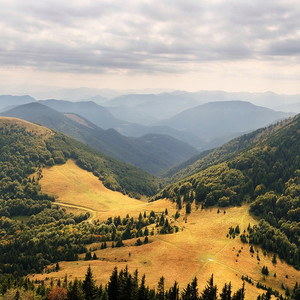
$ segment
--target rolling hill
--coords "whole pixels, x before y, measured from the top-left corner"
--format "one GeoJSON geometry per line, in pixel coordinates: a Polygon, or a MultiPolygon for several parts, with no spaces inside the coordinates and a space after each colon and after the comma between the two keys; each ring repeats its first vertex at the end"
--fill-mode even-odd
{"type": "MultiPolygon", "coordinates": [[[[185,160],[197,153],[197,150],[187,144],[166,135],[154,134],[139,138],[131,138],[123,136],[113,129],[103,130],[82,117],[71,113],[65,114],[59,112],[49,107],[44,105],[39,102],[19,106],[3,113],[2,115],[19,118],[46,126],[46,127],[55,129],[72,137],[90,146],[119,160],[129,163],[149,172],[156,173],[175,164],[185,160]]],[[[67,107],[71,106],[68,102],[67,107]]]]}
{"type": "Polygon", "coordinates": [[[288,117],[290,115],[282,112],[278,112],[262,107],[256,106],[248,102],[236,101],[224,101],[220,102],[213,102],[204,104],[185,111],[169,119],[159,122],[158,125],[163,125],[171,127],[181,131],[189,132],[209,142],[221,138],[220,143],[214,143],[213,147],[219,146],[227,140],[227,141],[238,135],[269,125],[274,122],[288,117]]]}

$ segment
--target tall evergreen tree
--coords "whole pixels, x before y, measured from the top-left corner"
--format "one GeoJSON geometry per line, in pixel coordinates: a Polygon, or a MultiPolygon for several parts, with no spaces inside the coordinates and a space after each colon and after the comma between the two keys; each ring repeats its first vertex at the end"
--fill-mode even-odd
{"type": "Polygon", "coordinates": [[[91,300],[95,298],[96,292],[95,281],[94,281],[90,265],[89,266],[87,270],[87,274],[86,272],[85,278],[83,282],[82,288],[85,295],[86,300],[91,300]]]}
{"type": "Polygon", "coordinates": [[[108,283],[108,289],[107,287],[108,295],[108,299],[110,300],[114,300],[118,299],[119,286],[118,273],[117,267],[115,267],[113,271],[111,277],[110,275],[110,280],[108,283]]]}
{"type": "Polygon", "coordinates": [[[191,298],[192,290],[191,285],[189,282],[187,286],[182,292],[181,295],[181,299],[184,300],[190,300],[191,298]]]}
{"type": "Polygon", "coordinates": [[[147,290],[145,284],[145,275],[142,276],[144,277],[142,277],[140,286],[138,290],[137,296],[137,300],[146,300],[148,299],[147,295],[148,296],[147,290]]]}
{"type": "Polygon", "coordinates": [[[200,297],[201,300],[216,300],[217,298],[217,287],[218,286],[214,285],[213,278],[213,273],[210,279],[209,279],[205,288],[202,292],[201,296],[200,297]]]}
{"type": "Polygon", "coordinates": [[[70,300],[85,300],[85,296],[83,291],[81,287],[81,285],[77,278],[76,277],[73,283],[74,284],[70,284],[68,290],[67,295],[67,299],[70,300]]]}
{"type": "Polygon", "coordinates": [[[166,299],[171,300],[179,300],[179,287],[177,282],[175,280],[174,284],[169,290],[166,296],[166,299]]]}
{"type": "Polygon", "coordinates": [[[231,287],[231,282],[228,283],[230,284],[226,284],[226,282],[222,290],[222,293],[220,294],[221,300],[231,300],[231,292],[232,294],[231,287]]]}
{"type": "Polygon", "coordinates": [[[158,286],[157,291],[158,289],[157,298],[159,300],[164,300],[165,298],[164,283],[165,280],[164,277],[161,277],[158,283],[158,286]]]}
{"type": "Polygon", "coordinates": [[[232,296],[232,300],[244,300],[245,298],[245,285],[243,282],[243,285],[241,289],[237,290],[237,292],[232,296]]]}

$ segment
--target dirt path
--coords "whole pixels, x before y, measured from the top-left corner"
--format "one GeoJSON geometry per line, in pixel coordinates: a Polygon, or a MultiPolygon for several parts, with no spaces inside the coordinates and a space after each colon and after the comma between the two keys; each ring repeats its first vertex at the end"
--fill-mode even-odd
{"type": "Polygon", "coordinates": [[[86,211],[90,213],[90,217],[85,221],[88,221],[91,225],[96,216],[96,211],[86,207],[77,205],[74,205],[62,202],[54,202],[55,205],[66,207],[78,209],[86,211]]]}
{"type": "MultiPolygon", "coordinates": [[[[241,275],[246,275],[234,268],[233,268],[222,262],[217,259],[218,255],[221,253],[229,246],[236,241],[234,240],[236,239],[229,239],[227,243],[218,251],[213,255],[215,259],[208,259],[200,269],[196,272],[195,276],[196,276],[205,268],[208,263],[215,263],[223,266],[241,275]]],[[[241,228],[240,227],[241,231],[243,226],[244,228],[244,224],[245,218],[248,212],[248,208],[246,208],[241,219],[241,223],[239,224],[241,228]]],[[[235,237],[238,238],[239,238],[239,236],[235,237]]]]}

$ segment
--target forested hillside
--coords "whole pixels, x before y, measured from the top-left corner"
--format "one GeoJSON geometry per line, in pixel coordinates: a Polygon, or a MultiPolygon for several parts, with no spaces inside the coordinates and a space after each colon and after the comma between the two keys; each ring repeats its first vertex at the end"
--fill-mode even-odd
{"type": "MultiPolygon", "coordinates": [[[[272,131],[257,142],[232,157],[228,157],[225,150],[225,156],[221,157],[222,162],[210,166],[209,159],[207,165],[203,164],[203,170],[165,188],[156,198],[167,197],[172,199],[180,209],[183,201],[188,208],[193,201],[204,207],[216,205],[223,207],[231,205],[240,205],[245,202],[251,204],[250,209],[252,213],[261,218],[261,222],[258,227],[250,228],[245,240],[255,244],[260,244],[263,248],[278,253],[279,257],[284,259],[298,268],[300,267],[300,190],[300,115],[274,127],[269,128],[264,132],[272,131]]],[[[219,152],[213,152],[207,156],[212,156],[219,152]]],[[[201,168],[201,162],[197,166],[201,168]]]]}
{"type": "MultiPolygon", "coordinates": [[[[157,191],[157,185],[155,179],[146,173],[131,166],[127,165],[91,149],[76,141],[59,133],[48,129],[22,120],[11,118],[0,118],[0,218],[1,235],[0,240],[0,269],[2,274],[9,273],[20,276],[30,272],[39,272],[49,263],[64,260],[75,260],[78,254],[86,251],[85,244],[93,242],[95,238],[91,233],[97,228],[82,221],[88,218],[88,214],[76,216],[64,212],[51,204],[54,198],[42,193],[38,180],[41,175],[40,171],[43,166],[51,166],[55,164],[63,164],[68,159],[74,159],[80,167],[94,173],[108,188],[132,195],[151,195],[157,191]]],[[[97,232],[101,233],[104,227],[100,224],[97,232]]]]}
{"type": "MultiPolygon", "coordinates": [[[[57,130],[91,147],[117,159],[135,166],[153,174],[155,174],[162,170],[187,159],[198,152],[195,148],[170,136],[161,134],[154,134],[138,138],[132,138],[124,136],[113,129],[104,130],[81,116],[69,113],[64,114],[52,108],[40,103],[29,103],[31,104],[22,105],[3,113],[4,116],[20,118],[32,122],[57,130]]],[[[59,109],[68,108],[78,112],[81,109],[87,115],[87,111],[92,111],[94,106],[98,106],[91,102],[87,102],[88,106],[85,110],[84,107],[85,101],[77,104],[62,101],[62,105],[59,109]]],[[[97,117],[93,114],[91,119],[93,120],[97,117]]],[[[98,110],[94,109],[97,114],[98,110]]],[[[99,117],[101,120],[101,113],[99,117]]]]}
{"type": "Polygon", "coordinates": [[[261,142],[272,134],[279,130],[286,124],[290,123],[291,119],[287,119],[280,122],[264,128],[261,128],[252,132],[233,139],[225,144],[215,149],[208,150],[194,156],[188,160],[172,167],[162,173],[162,176],[173,182],[177,181],[196,173],[208,167],[232,158],[242,152],[244,152],[252,147],[256,144],[261,142]]]}

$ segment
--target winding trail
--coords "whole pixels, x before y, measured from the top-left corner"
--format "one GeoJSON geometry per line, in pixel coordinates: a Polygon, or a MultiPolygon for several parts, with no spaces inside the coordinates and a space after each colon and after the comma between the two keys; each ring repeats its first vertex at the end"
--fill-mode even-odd
{"type": "Polygon", "coordinates": [[[55,205],[66,207],[78,209],[86,211],[90,213],[90,216],[86,221],[92,224],[93,220],[97,217],[96,216],[97,211],[93,210],[93,209],[82,206],[70,204],[62,202],[54,202],[55,205]]]}

